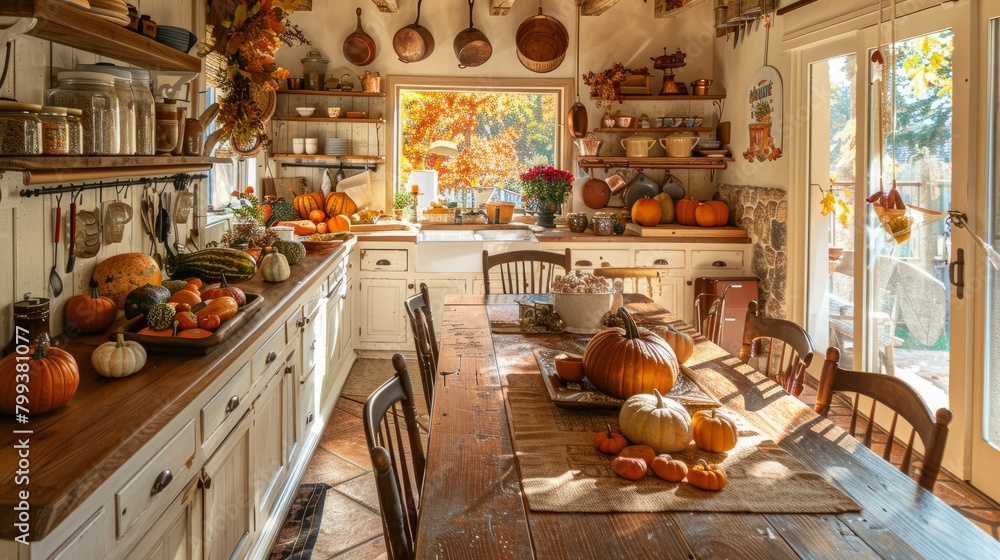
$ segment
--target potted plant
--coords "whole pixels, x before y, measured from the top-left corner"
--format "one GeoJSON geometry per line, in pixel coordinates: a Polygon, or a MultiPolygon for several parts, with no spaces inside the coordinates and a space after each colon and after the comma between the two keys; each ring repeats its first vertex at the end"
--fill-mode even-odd
{"type": "Polygon", "coordinates": [[[591,87],[591,96],[596,98],[596,104],[598,108],[610,108],[614,101],[623,102],[625,97],[621,92],[622,83],[632,76],[650,76],[649,70],[645,67],[634,69],[624,67],[621,63],[616,62],[610,68],[598,73],[590,72],[582,76],[584,83],[591,87]]]}
{"type": "MultiPolygon", "coordinates": [[[[402,220],[407,209],[411,209],[413,202],[413,193],[400,190],[395,192],[393,199],[394,218],[398,220],[402,220]]],[[[415,216],[413,216],[411,211],[411,221],[415,221],[415,216]]]]}
{"type": "Polygon", "coordinates": [[[534,209],[539,225],[545,227],[556,227],[553,221],[555,212],[559,210],[561,204],[567,199],[572,187],[573,175],[569,172],[549,166],[538,165],[533,167],[521,175],[522,195],[527,207],[534,209]]]}
{"type": "Polygon", "coordinates": [[[236,218],[230,229],[222,234],[221,241],[236,249],[245,250],[252,247],[268,247],[277,240],[277,236],[273,233],[266,230],[263,211],[256,197],[252,186],[247,186],[243,194],[235,190],[230,195],[236,198],[236,205],[228,210],[236,218]]]}

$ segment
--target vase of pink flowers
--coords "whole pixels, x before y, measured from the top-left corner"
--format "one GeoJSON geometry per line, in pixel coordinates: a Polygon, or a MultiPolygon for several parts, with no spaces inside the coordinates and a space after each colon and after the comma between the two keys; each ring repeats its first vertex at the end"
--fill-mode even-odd
{"type": "Polygon", "coordinates": [[[546,227],[555,227],[554,218],[556,213],[560,211],[562,203],[566,201],[572,188],[573,175],[569,172],[549,166],[538,165],[531,168],[521,175],[522,193],[526,208],[534,211],[539,226],[546,227]]]}

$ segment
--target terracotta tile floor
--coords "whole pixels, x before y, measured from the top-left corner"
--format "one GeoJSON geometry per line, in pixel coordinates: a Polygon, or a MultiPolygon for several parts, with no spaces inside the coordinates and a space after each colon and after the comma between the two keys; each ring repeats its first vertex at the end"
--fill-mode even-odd
{"type": "MultiPolygon", "coordinates": [[[[373,477],[368,459],[361,417],[362,406],[366,395],[359,394],[370,390],[372,381],[356,383],[355,376],[370,375],[373,369],[384,368],[387,377],[391,369],[387,360],[360,360],[355,364],[329,424],[301,483],[325,482],[333,486],[327,494],[321,533],[313,553],[313,560],[337,559],[366,560],[386,557],[373,477]]],[[[1000,539],[1000,506],[965,483],[943,472],[937,482],[934,493],[995,538],[1000,539]]],[[[834,408],[830,417],[847,429],[849,410],[834,408]]],[[[815,394],[807,388],[802,397],[805,402],[812,402],[815,394]]],[[[422,413],[422,395],[417,400],[422,413]]]]}

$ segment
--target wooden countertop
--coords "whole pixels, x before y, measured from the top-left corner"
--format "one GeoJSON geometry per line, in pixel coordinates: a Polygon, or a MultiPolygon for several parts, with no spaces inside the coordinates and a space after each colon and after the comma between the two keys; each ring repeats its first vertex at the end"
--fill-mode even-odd
{"type": "MultiPolygon", "coordinates": [[[[537,240],[543,243],[593,243],[630,244],[694,243],[707,244],[750,244],[751,240],[744,230],[728,227],[723,235],[713,236],[714,228],[703,228],[680,226],[675,226],[663,235],[652,236],[641,235],[637,226],[629,226],[624,235],[599,236],[588,230],[582,233],[572,233],[563,225],[553,228],[532,228],[526,224],[511,223],[494,226],[487,224],[456,224],[428,223],[406,230],[378,232],[355,232],[359,243],[383,242],[418,243],[418,230],[473,230],[492,229],[515,230],[532,229],[537,240]]],[[[464,241],[454,241],[459,244],[464,241]]]]}
{"type": "Polygon", "coordinates": [[[80,371],[80,387],[66,406],[47,414],[31,417],[27,424],[20,424],[6,415],[0,417],[0,529],[0,538],[13,539],[18,490],[30,490],[31,541],[41,540],[207,388],[222,374],[235,356],[252,351],[260,335],[264,334],[292,304],[305,294],[306,287],[325,278],[328,265],[352,249],[353,239],[330,253],[309,253],[303,261],[291,267],[292,278],[282,283],[266,283],[259,275],[247,282],[235,284],[247,292],[263,294],[262,308],[229,340],[206,356],[190,357],[150,354],[143,370],[126,378],[112,379],[101,377],[92,367],[90,357],[95,347],[109,340],[107,333],[70,338],[64,335],[59,338],[59,344],[76,358],[80,371]],[[30,437],[30,486],[15,483],[19,455],[13,446],[24,437],[30,437]],[[31,430],[31,435],[15,434],[14,430],[31,430]]]}

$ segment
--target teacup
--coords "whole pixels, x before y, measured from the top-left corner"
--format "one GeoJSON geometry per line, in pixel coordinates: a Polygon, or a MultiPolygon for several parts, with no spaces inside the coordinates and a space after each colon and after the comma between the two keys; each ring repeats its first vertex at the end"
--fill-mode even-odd
{"type": "Polygon", "coordinates": [[[684,123],[680,126],[689,127],[695,126],[695,118],[693,117],[684,117],[682,123],[684,123]]]}
{"type": "Polygon", "coordinates": [[[339,107],[330,107],[327,109],[328,117],[333,118],[339,118],[341,115],[341,108],[339,107]]]}
{"type": "Polygon", "coordinates": [[[661,117],[660,122],[661,120],[661,127],[667,128],[675,126],[675,119],[672,117],[661,117]]]}

